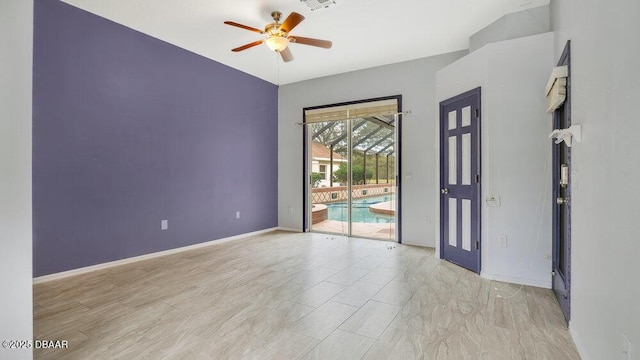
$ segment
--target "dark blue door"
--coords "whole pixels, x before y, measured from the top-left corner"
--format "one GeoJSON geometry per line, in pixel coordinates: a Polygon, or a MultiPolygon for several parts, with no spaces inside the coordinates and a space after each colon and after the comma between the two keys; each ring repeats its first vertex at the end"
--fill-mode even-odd
{"type": "MultiPolygon", "coordinates": [[[[553,232],[552,237],[553,257],[552,286],[567,322],[570,318],[571,254],[571,183],[570,179],[571,165],[571,150],[564,141],[557,145],[552,141],[553,161],[553,232]]],[[[569,66],[569,74],[566,87],[566,101],[553,113],[553,121],[554,129],[565,129],[571,127],[571,107],[570,44],[568,42],[557,66],[569,66]]]]}
{"type": "Polygon", "coordinates": [[[441,232],[440,244],[442,258],[478,273],[480,272],[480,118],[481,111],[480,104],[480,88],[476,88],[440,103],[440,182],[441,186],[440,217],[441,232]]]}

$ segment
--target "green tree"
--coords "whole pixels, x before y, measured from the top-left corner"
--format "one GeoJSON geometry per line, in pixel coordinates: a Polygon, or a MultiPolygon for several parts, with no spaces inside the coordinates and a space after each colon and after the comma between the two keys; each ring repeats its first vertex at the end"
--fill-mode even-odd
{"type": "Polygon", "coordinates": [[[337,170],[333,172],[334,181],[339,182],[343,184],[347,182],[348,176],[348,171],[347,164],[343,163],[342,162],[337,170]]]}
{"type": "Polygon", "coordinates": [[[317,188],[319,185],[320,181],[324,179],[324,175],[316,172],[313,172],[312,175],[312,186],[313,188],[317,188]]]}
{"type": "MultiPolygon", "coordinates": [[[[334,172],[334,180],[344,184],[348,182],[348,165],[344,163],[341,163],[339,169],[334,172]]],[[[365,184],[364,174],[364,170],[362,165],[357,164],[352,166],[353,178],[353,184],[365,184]]],[[[374,171],[368,168],[367,167],[366,174],[366,179],[369,180],[373,177],[374,171]]]]}

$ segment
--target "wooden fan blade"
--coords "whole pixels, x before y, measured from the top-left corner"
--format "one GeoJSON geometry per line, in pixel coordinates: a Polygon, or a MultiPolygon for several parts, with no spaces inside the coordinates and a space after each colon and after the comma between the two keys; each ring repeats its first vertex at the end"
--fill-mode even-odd
{"type": "Polygon", "coordinates": [[[259,29],[248,26],[234,22],[230,21],[224,21],[225,24],[237,27],[248,30],[254,32],[262,34],[264,33],[264,31],[259,29]]]}
{"type": "Polygon", "coordinates": [[[294,12],[292,12],[284,21],[280,26],[279,29],[287,34],[301,22],[306,18],[302,15],[298,13],[294,12]]]}
{"type": "Polygon", "coordinates": [[[237,52],[242,51],[247,49],[261,44],[264,40],[260,40],[235,48],[230,51],[237,52]]]}
{"type": "Polygon", "coordinates": [[[289,62],[293,60],[294,58],[290,50],[289,51],[289,47],[287,47],[279,52],[284,62],[289,62]]]}
{"type": "Polygon", "coordinates": [[[332,42],[330,41],[311,38],[302,37],[296,36],[289,36],[290,41],[296,43],[313,46],[324,48],[328,49],[332,47],[332,42]]]}

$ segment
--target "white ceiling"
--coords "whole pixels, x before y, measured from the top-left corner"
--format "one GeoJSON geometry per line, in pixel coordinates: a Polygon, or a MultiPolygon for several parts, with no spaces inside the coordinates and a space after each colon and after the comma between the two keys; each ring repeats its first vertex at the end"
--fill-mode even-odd
{"type": "Polygon", "coordinates": [[[505,14],[548,4],[549,0],[338,0],[336,5],[312,12],[299,0],[62,0],[67,3],[144,33],[276,84],[282,84],[466,49],[471,35],[505,14]],[[297,44],[290,45],[295,61],[283,63],[280,56],[262,45],[237,53],[232,53],[230,49],[261,39],[263,35],[222,24],[226,19],[261,29],[272,20],[269,13],[274,10],[280,10],[285,18],[292,10],[301,14],[307,18],[292,31],[292,35],[332,40],[334,46],[329,50],[297,44]]]}

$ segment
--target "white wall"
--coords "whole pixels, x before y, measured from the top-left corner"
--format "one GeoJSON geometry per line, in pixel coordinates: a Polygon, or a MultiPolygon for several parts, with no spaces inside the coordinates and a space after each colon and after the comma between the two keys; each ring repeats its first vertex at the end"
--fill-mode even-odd
{"type": "Polygon", "coordinates": [[[633,359],[640,359],[640,279],[637,257],[640,253],[640,168],[638,135],[640,131],[640,116],[638,104],[640,97],[640,1],[634,0],[601,1],[597,0],[555,0],[551,2],[552,25],[556,33],[555,58],[559,57],[566,41],[571,39],[572,77],[572,122],[583,125],[583,142],[572,148],[572,163],[575,174],[572,178],[572,249],[571,258],[572,272],[571,303],[572,315],[570,327],[575,340],[585,359],[622,359],[622,334],[626,334],[633,343],[633,359]]]}
{"type": "MultiPolygon", "coordinates": [[[[545,113],[546,103],[544,89],[554,63],[553,58],[553,33],[548,33],[511,40],[491,43],[439,71],[437,75],[437,101],[442,101],[478,86],[482,86],[481,147],[481,177],[482,199],[489,195],[500,196],[501,207],[487,207],[484,201],[481,210],[481,226],[482,276],[503,281],[546,287],[551,287],[551,166],[551,143],[547,136],[552,130],[550,116],[545,113]],[[507,235],[507,248],[500,247],[497,240],[499,235],[507,235]]],[[[434,235],[438,240],[440,235],[438,225],[434,235]]],[[[434,212],[438,212],[439,206],[435,203],[434,212]]]]}
{"type": "Polygon", "coordinates": [[[471,36],[469,39],[469,51],[472,52],[491,42],[502,41],[549,32],[550,31],[549,16],[550,7],[547,5],[537,7],[504,15],[497,20],[471,36]]]}
{"type": "MultiPolygon", "coordinates": [[[[31,212],[31,121],[33,2],[22,0],[1,0],[0,5],[0,178],[0,278],[2,282],[2,294],[0,298],[0,341],[9,340],[32,340],[32,235],[31,212]]],[[[30,359],[33,355],[31,349],[21,350],[5,349],[0,345],[0,359],[30,359]]]]}
{"type": "Polygon", "coordinates": [[[303,188],[302,127],[295,124],[302,121],[302,109],[306,107],[401,94],[403,110],[413,111],[403,119],[402,150],[403,204],[402,235],[404,243],[435,247],[434,228],[435,213],[432,204],[439,199],[433,192],[434,186],[433,170],[437,167],[434,144],[435,115],[435,71],[463,56],[467,52],[458,52],[363,70],[281,86],[279,92],[279,227],[302,230],[302,220],[303,188]]]}

